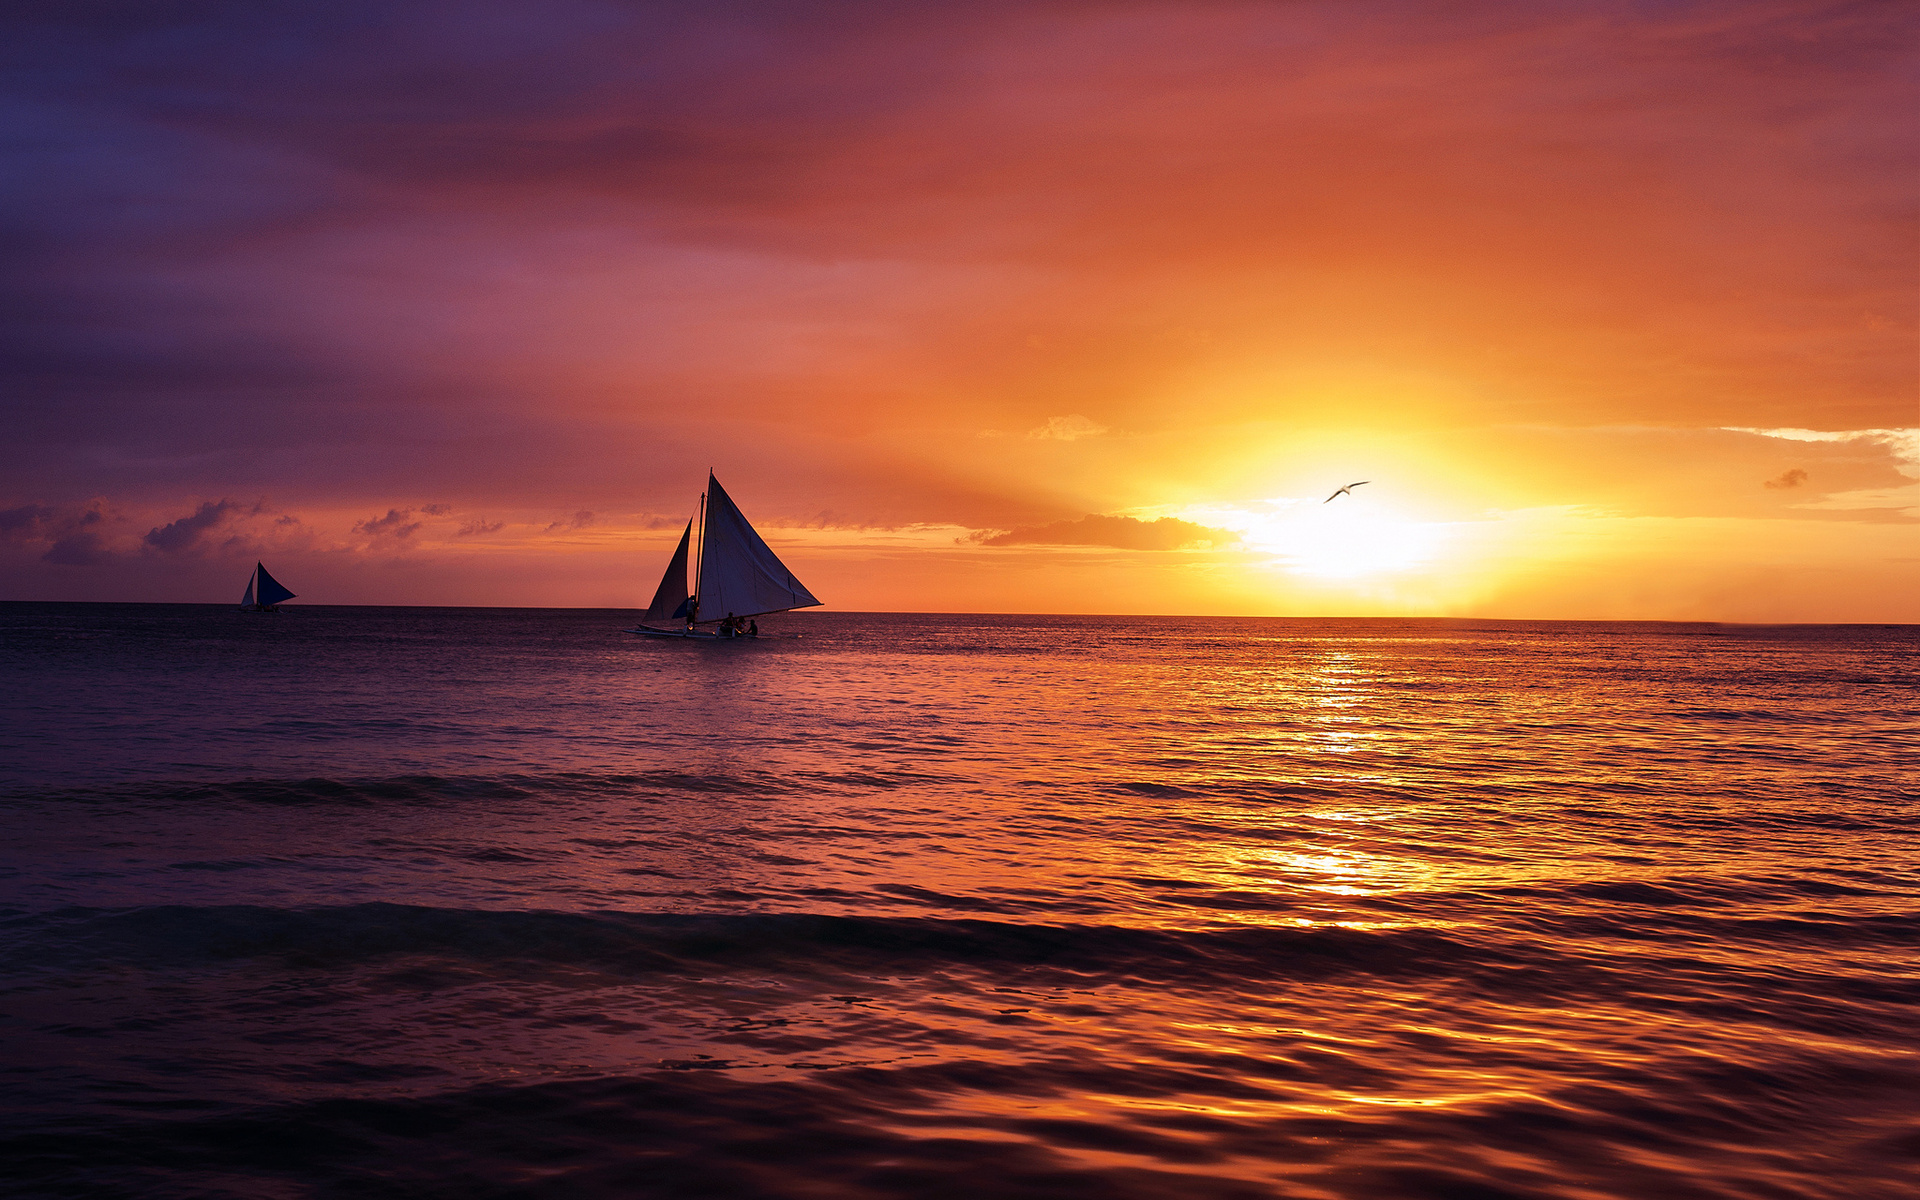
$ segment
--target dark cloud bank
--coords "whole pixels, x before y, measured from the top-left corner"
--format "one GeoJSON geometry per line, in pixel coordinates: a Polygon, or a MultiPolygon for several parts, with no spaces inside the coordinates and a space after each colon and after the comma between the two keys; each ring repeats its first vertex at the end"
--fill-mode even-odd
{"type": "Polygon", "coordinates": [[[22,505],[0,512],[0,541],[16,543],[32,549],[36,543],[45,545],[39,561],[57,567],[87,567],[101,565],[113,557],[108,545],[109,516],[103,501],[97,500],[79,506],[22,505]]]}
{"type": "Polygon", "coordinates": [[[188,553],[200,547],[208,536],[234,515],[259,515],[268,511],[263,502],[245,506],[225,499],[203,502],[194,513],[150,530],[143,539],[145,546],[169,554],[188,553]]]}

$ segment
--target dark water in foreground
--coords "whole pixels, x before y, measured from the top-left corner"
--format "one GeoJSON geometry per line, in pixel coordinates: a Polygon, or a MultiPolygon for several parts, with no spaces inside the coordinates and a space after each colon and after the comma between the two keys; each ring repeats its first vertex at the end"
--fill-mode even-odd
{"type": "Polygon", "coordinates": [[[92,1197],[1313,1197],[1317,1198],[1906,1197],[1920,1189],[1920,874],[1918,629],[1337,621],[795,616],[766,623],[791,637],[749,645],[655,644],[621,636],[616,612],[302,608],[274,619],[209,606],[0,605],[0,1193],[92,1197]]]}

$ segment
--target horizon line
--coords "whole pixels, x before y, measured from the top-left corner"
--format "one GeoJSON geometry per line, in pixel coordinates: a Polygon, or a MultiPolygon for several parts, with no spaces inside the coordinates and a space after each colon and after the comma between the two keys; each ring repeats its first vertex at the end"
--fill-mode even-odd
{"type": "MultiPolygon", "coordinates": [[[[1760,621],[1717,618],[1638,618],[1504,617],[1456,615],[1246,614],[1086,613],[1015,611],[878,610],[820,609],[785,610],[770,617],[790,613],[804,616],[1030,617],[1202,621],[1208,620],[1343,621],[1437,621],[1630,625],[1717,625],[1762,628],[1797,627],[1837,627],[1920,628],[1920,622],[1878,621],[1760,621]]],[[[285,606],[292,609],[412,609],[434,611],[568,612],[645,613],[643,607],[471,605],[352,604],[317,602],[285,606]]],[[[82,605],[238,609],[229,602],[203,601],[14,600],[0,598],[0,605],[82,605]]]]}

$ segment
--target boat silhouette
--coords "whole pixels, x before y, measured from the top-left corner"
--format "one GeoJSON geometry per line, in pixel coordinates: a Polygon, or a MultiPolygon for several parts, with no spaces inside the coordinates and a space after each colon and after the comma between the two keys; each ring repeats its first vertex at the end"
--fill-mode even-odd
{"type": "Polygon", "coordinates": [[[625,632],[652,637],[717,640],[759,636],[744,625],[758,616],[821,604],[770,549],[710,471],[706,491],[702,494],[696,516],[688,523],[641,623],[625,632]],[[695,559],[689,572],[690,552],[695,559]]]}

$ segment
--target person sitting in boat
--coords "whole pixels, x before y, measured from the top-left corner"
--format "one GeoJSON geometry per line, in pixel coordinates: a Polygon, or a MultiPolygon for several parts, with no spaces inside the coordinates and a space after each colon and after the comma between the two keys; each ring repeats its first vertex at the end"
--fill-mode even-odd
{"type": "Polygon", "coordinates": [[[739,623],[737,617],[730,612],[721,625],[721,632],[723,636],[730,638],[738,636],[739,632],[739,623]]]}
{"type": "Polygon", "coordinates": [[[747,636],[757,638],[759,635],[756,620],[749,620],[747,631],[747,636]]]}

